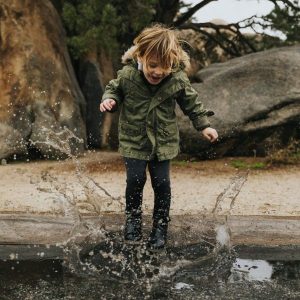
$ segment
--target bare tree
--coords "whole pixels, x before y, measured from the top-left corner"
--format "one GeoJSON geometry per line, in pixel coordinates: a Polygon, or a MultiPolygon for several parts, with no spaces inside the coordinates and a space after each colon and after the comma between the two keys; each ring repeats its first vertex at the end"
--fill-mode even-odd
{"type": "MultiPolygon", "coordinates": [[[[207,22],[199,23],[194,21],[193,17],[196,12],[208,5],[219,0],[200,0],[195,4],[193,6],[184,4],[184,1],[178,0],[166,1],[168,0],[159,0],[156,9],[157,12],[154,18],[155,21],[162,22],[180,29],[192,29],[204,35],[209,40],[220,46],[225,52],[232,56],[240,56],[247,53],[256,52],[257,49],[252,37],[242,34],[242,30],[247,28],[251,29],[253,33],[257,33],[257,27],[264,28],[268,26],[268,19],[259,17],[255,15],[236,23],[224,24],[215,24],[211,22],[207,22]],[[179,9],[183,7],[187,8],[184,13],[179,13],[179,9]]],[[[275,7],[279,7],[279,5],[292,9],[296,11],[300,9],[297,5],[297,1],[289,0],[266,0],[273,3],[275,7]]]]}

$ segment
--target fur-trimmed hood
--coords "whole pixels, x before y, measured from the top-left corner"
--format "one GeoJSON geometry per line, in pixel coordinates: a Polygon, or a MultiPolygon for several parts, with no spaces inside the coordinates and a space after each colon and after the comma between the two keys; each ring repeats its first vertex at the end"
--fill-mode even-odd
{"type": "Polygon", "coordinates": [[[123,64],[127,64],[133,61],[134,60],[133,55],[134,50],[135,52],[136,46],[131,46],[123,55],[121,58],[122,65],[123,64]]]}

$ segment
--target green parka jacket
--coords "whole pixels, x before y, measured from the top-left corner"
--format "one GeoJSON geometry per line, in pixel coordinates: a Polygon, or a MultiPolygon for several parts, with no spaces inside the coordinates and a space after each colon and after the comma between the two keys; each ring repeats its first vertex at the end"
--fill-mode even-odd
{"type": "Polygon", "coordinates": [[[207,117],[213,115],[213,112],[204,109],[196,91],[192,87],[186,74],[183,70],[172,73],[162,81],[156,89],[148,83],[143,74],[138,68],[137,63],[131,60],[131,62],[123,67],[118,73],[117,79],[111,80],[107,85],[101,101],[110,98],[114,99],[118,103],[112,112],[116,110],[120,107],[119,128],[119,151],[125,157],[147,160],[151,159],[156,155],[159,161],[175,158],[179,151],[179,131],[176,118],[175,107],[177,102],[183,111],[191,120],[196,130],[202,130],[210,125],[207,117]]]}

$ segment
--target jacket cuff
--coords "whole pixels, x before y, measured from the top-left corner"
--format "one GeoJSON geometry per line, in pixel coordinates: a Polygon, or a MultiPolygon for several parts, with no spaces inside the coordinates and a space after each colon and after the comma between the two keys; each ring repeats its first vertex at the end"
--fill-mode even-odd
{"type": "Polygon", "coordinates": [[[208,120],[207,116],[203,116],[198,118],[197,118],[192,121],[193,125],[196,130],[201,131],[208,127],[210,127],[210,124],[208,120]]]}
{"type": "Polygon", "coordinates": [[[113,99],[118,103],[119,103],[121,99],[118,99],[120,98],[115,95],[117,94],[104,93],[102,97],[101,103],[102,102],[107,99],[113,99]]]}

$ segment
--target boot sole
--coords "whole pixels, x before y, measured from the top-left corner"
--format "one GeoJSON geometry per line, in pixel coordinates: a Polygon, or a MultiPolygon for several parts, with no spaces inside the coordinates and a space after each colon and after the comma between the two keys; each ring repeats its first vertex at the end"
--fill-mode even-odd
{"type": "Polygon", "coordinates": [[[147,243],[147,248],[152,251],[155,252],[159,252],[165,249],[166,248],[166,244],[162,246],[158,247],[155,247],[151,244],[147,243]]]}

